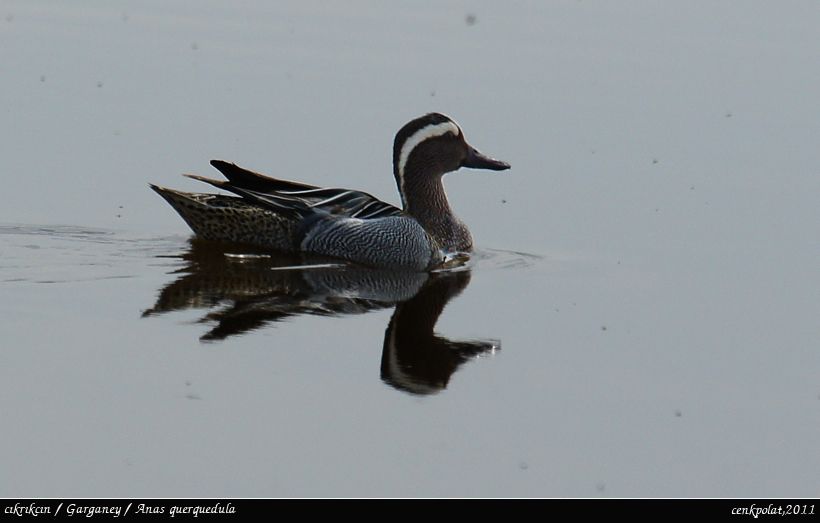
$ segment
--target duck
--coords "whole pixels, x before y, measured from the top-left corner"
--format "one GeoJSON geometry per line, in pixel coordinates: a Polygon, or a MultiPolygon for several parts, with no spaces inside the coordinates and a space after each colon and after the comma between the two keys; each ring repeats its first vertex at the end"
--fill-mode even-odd
{"type": "Polygon", "coordinates": [[[402,204],[400,208],[359,190],[322,187],[270,177],[222,160],[213,160],[209,163],[227,179],[219,180],[192,174],[184,175],[233,194],[190,193],[151,184],[151,188],[167,201],[200,239],[243,244],[257,248],[325,256],[379,269],[427,272],[435,270],[455,255],[468,255],[473,249],[473,239],[468,227],[453,213],[442,180],[445,174],[464,168],[502,171],[510,168],[509,164],[481,153],[467,142],[460,126],[450,117],[440,113],[430,113],[407,122],[395,135],[393,147],[393,173],[402,204]]]}

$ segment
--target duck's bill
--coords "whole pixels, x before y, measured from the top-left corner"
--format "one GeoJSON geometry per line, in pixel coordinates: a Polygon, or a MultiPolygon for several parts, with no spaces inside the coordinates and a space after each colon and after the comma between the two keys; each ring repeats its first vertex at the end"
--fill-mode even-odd
{"type": "Polygon", "coordinates": [[[493,170],[497,171],[509,169],[510,165],[507,163],[490,157],[483,154],[474,148],[473,147],[469,147],[467,155],[462,163],[462,167],[493,170]]]}

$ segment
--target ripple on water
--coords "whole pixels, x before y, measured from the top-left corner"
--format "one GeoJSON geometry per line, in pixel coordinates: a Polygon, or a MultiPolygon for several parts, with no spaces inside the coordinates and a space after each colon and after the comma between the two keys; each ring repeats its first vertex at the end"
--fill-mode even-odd
{"type": "Polygon", "coordinates": [[[482,248],[476,250],[471,257],[470,264],[474,267],[480,269],[519,269],[528,268],[545,260],[544,256],[518,251],[482,248]]]}
{"type": "Polygon", "coordinates": [[[157,255],[182,248],[185,241],[180,237],[141,237],[131,233],[69,225],[0,224],[0,283],[63,283],[137,277],[145,273],[144,269],[146,262],[155,261],[157,255]]]}

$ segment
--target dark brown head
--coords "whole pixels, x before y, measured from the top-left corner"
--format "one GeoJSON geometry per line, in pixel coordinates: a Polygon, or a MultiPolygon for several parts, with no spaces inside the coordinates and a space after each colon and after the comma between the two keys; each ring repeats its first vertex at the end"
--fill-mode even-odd
{"type": "Polygon", "coordinates": [[[403,195],[406,181],[421,178],[438,178],[449,172],[454,171],[462,167],[495,170],[508,170],[510,165],[482,154],[466,142],[461,128],[451,118],[439,113],[431,113],[413,120],[400,129],[394,140],[393,159],[394,174],[400,191],[403,195]]]}

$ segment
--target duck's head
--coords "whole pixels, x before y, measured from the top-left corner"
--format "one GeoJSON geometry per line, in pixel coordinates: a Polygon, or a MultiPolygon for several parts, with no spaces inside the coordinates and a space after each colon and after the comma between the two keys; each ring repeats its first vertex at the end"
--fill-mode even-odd
{"type": "Polygon", "coordinates": [[[502,161],[497,160],[483,154],[467,143],[461,129],[457,123],[447,116],[439,113],[430,113],[406,123],[397,133],[394,141],[393,156],[394,175],[401,192],[407,182],[420,181],[433,178],[439,178],[445,174],[456,170],[462,167],[493,170],[497,171],[509,169],[510,165],[502,161]]]}

